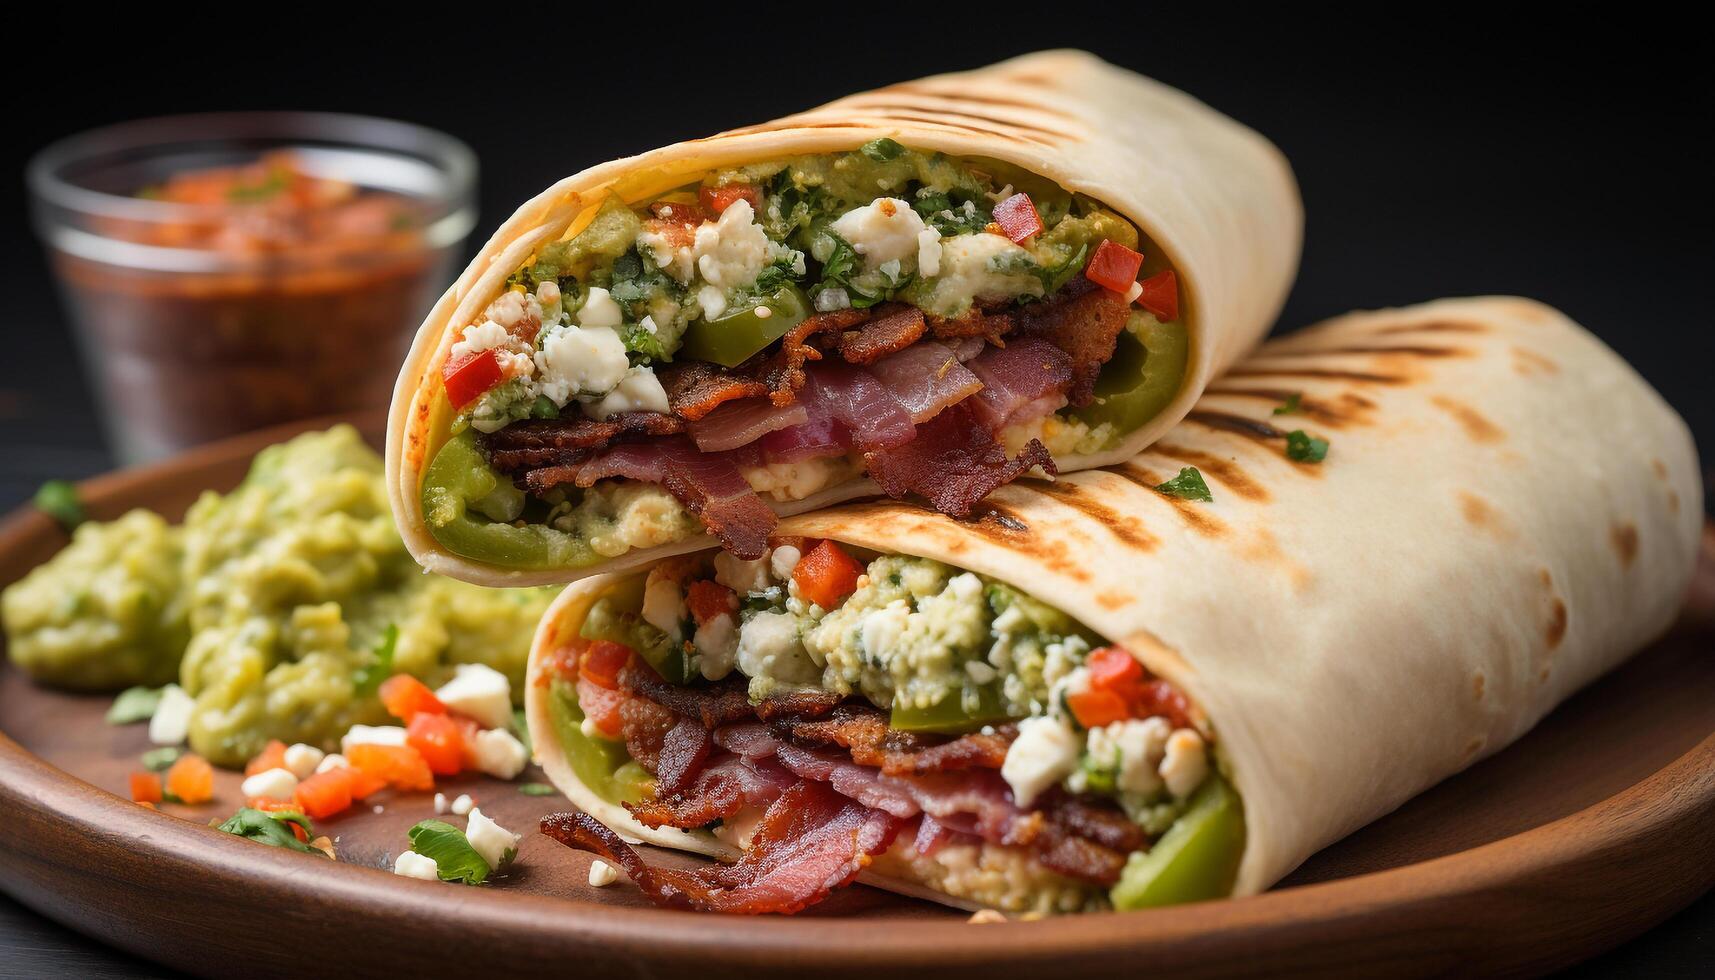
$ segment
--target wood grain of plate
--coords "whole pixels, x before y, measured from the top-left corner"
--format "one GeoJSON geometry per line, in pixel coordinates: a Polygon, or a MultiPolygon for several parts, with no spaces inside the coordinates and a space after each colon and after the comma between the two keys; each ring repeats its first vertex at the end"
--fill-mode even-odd
{"type": "MultiPolygon", "coordinates": [[[[405,844],[405,829],[433,813],[429,795],[381,794],[381,812],[363,809],[320,826],[338,839],[340,864],[261,846],[207,828],[239,805],[236,774],[221,774],[215,804],[150,812],[121,798],[147,740],[142,726],[111,727],[101,719],[111,699],[40,690],[8,665],[0,672],[0,888],[52,919],[129,951],[195,974],[302,977],[306,962],[360,976],[493,972],[598,976],[875,976],[930,972],[945,978],[1173,972],[1173,976],[1542,972],[1615,947],[1715,885],[1715,533],[1711,528],[1687,615],[1675,632],[1563,706],[1520,742],[1315,856],[1276,889],[1262,896],[1152,911],[975,926],[939,907],[855,886],[799,917],[728,918],[656,910],[626,882],[596,890],[585,881],[590,860],[532,832],[538,816],[568,806],[561,798],[523,796],[513,784],[466,778],[446,782],[447,794],[469,792],[504,825],[527,833],[515,871],[482,889],[406,880],[378,869],[405,844]]],[[[102,477],[82,485],[93,516],[105,519],[141,505],[176,519],[200,491],[234,486],[255,451],[308,424],[220,443],[154,467],[102,477]]],[[[61,548],[65,538],[46,517],[24,510],[0,524],[0,582],[12,582],[61,548]]],[[[656,851],[652,860],[687,863],[693,859],[656,851]]],[[[380,422],[370,417],[359,424],[375,440],[380,422]]]]}

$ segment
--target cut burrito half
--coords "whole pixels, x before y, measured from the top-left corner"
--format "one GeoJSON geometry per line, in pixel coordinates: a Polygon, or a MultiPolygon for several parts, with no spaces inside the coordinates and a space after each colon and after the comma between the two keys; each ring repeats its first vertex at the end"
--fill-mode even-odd
{"type": "Polygon", "coordinates": [[[783,515],[880,492],[963,517],[989,492],[1025,474],[1064,472],[1127,459],[1181,417],[1208,379],[1257,342],[1277,312],[1297,264],[1302,216],[1291,172],[1272,144],[1186,95],[1080,53],[1056,52],[873,91],[794,116],[602,165],[561,181],[515,213],[426,319],[396,389],[387,448],[395,510],[410,550],[430,570],[486,585],[557,582],[719,545],[754,560],[783,515]]]}
{"type": "Polygon", "coordinates": [[[960,906],[1023,913],[1142,907],[1261,891],[1320,848],[1517,738],[1555,706],[1667,627],[1691,577],[1701,512],[1696,456],[1684,424],[1624,362],[1557,312],[1524,299],[1482,299],[1347,316],[1270,344],[1219,381],[1157,447],[1120,466],[997,490],[976,520],[960,521],[895,501],[854,504],[785,520],[761,560],[707,552],[575,584],[561,596],[536,635],[526,702],[532,736],[550,779],[584,812],[550,815],[543,831],[616,864],[660,904],[732,912],[794,912],[854,879],[960,906]],[[654,867],[626,839],[707,854],[723,862],[689,869],[654,867]]]}

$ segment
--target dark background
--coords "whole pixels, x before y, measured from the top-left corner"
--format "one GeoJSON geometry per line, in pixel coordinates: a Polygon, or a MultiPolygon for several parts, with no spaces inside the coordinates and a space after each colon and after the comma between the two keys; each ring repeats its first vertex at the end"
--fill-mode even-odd
{"type": "MultiPolygon", "coordinates": [[[[351,14],[277,6],[255,24],[228,9],[172,24],[75,20],[17,29],[4,69],[12,77],[0,193],[7,312],[0,322],[0,507],[16,505],[45,478],[86,476],[110,465],[43,260],[28,224],[21,169],[29,155],[53,139],[108,122],[185,111],[269,108],[338,110],[405,119],[445,130],[471,143],[482,162],[479,238],[550,182],[596,162],[807,107],[852,91],[1047,47],[1080,46],[1186,90],[1271,138],[1293,162],[1308,214],[1302,269],[1280,324],[1287,330],[1351,309],[1407,304],[1447,296],[1508,292],[1554,304],[1616,347],[1686,417],[1706,454],[1715,443],[1715,324],[1708,298],[1715,258],[1715,156],[1709,148],[1714,54],[1706,32],[1613,6],[1594,19],[1507,25],[1491,11],[1360,22],[1324,11],[1259,22],[1247,7],[1178,15],[1145,9],[1126,16],[1069,4],[1030,12],[969,8],[942,22],[909,8],[859,19],[849,5],[678,11],[654,5],[624,26],[598,24],[584,7],[491,6],[458,25],[400,18],[358,24],[351,14]],[[804,23],[816,33],[791,36],[787,22],[804,23]]],[[[1689,972],[1715,958],[1715,899],[1707,898],[1666,926],[1595,965],[1593,972],[1689,972]]],[[[28,945],[54,951],[79,942],[0,899],[0,974],[23,967],[28,945]]],[[[42,960],[100,970],[100,953],[88,960],[42,960]]]]}

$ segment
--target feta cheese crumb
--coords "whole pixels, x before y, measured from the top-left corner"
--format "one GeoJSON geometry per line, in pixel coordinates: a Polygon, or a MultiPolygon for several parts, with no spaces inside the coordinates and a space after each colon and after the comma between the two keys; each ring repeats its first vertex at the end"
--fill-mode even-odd
{"type": "Polygon", "coordinates": [[[624,343],[616,331],[608,326],[556,326],[546,329],[541,348],[533,354],[539,391],[561,408],[576,395],[598,395],[608,393],[621,382],[630,368],[624,343]]]}
{"type": "Polygon", "coordinates": [[[413,851],[407,851],[400,854],[395,860],[393,871],[397,875],[429,881],[439,881],[438,866],[433,859],[413,851]]]}
{"type": "Polygon", "coordinates": [[[460,664],[455,669],[454,677],[436,691],[436,697],[450,710],[474,719],[486,728],[504,728],[512,722],[510,686],[505,675],[484,664],[460,664]]]}
{"type": "Polygon", "coordinates": [[[917,258],[919,273],[924,277],[933,277],[939,275],[942,249],[940,232],[933,228],[926,228],[917,235],[917,258]]]}
{"type": "Polygon", "coordinates": [[[1173,797],[1181,799],[1190,795],[1203,781],[1207,774],[1208,765],[1204,742],[1200,734],[1191,729],[1182,728],[1172,732],[1166,741],[1165,752],[1159,767],[1159,776],[1173,797]]]}
{"type": "Polygon", "coordinates": [[[406,729],[399,726],[379,726],[353,725],[341,739],[341,751],[348,754],[353,746],[361,744],[370,744],[394,746],[404,746],[406,742],[406,729]]]}
{"type": "Polygon", "coordinates": [[[842,287],[828,287],[816,293],[814,299],[815,308],[819,312],[829,312],[849,308],[851,304],[847,291],[842,287]]]}
{"type": "Polygon", "coordinates": [[[305,779],[317,772],[326,757],[320,748],[303,743],[295,743],[287,748],[284,753],[285,766],[300,780],[305,779]]]}
{"type": "Polygon", "coordinates": [[[595,327],[610,328],[621,326],[623,320],[623,311],[608,289],[601,287],[591,287],[587,299],[576,315],[579,327],[591,328],[595,327]]]}
{"type": "Polygon", "coordinates": [[[299,781],[289,769],[275,768],[248,777],[241,783],[241,792],[247,800],[254,799],[287,800],[291,799],[299,781]]]}
{"type": "Polygon", "coordinates": [[[505,326],[493,320],[486,320],[480,323],[470,325],[464,329],[461,340],[453,344],[450,354],[453,358],[507,346],[512,342],[513,338],[505,326]]]}
{"type": "Polygon", "coordinates": [[[697,268],[705,282],[725,292],[751,284],[767,263],[770,243],[764,231],[754,220],[754,212],[749,202],[742,199],[732,202],[714,222],[704,222],[695,233],[694,253],[697,268]]]}
{"type": "Polygon", "coordinates": [[[332,753],[325,756],[315,768],[315,773],[326,772],[336,768],[349,768],[349,763],[343,754],[332,753]]]}
{"type": "Polygon", "coordinates": [[[741,559],[722,549],[714,558],[715,580],[740,595],[766,591],[772,584],[767,556],[754,560],[741,559]]]}
{"type": "Polygon", "coordinates": [[[1140,296],[1143,288],[1141,283],[1137,282],[1133,282],[1127,289],[1125,295],[1125,300],[1128,305],[1134,303],[1140,296]]]}
{"type": "Polygon", "coordinates": [[[706,679],[718,680],[730,673],[735,665],[739,639],[734,617],[728,612],[713,617],[698,627],[693,637],[693,643],[700,655],[699,670],[706,679]]]}
{"type": "Polygon", "coordinates": [[[1083,742],[1069,725],[1058,718],[1043,716],[1028,718],[1019,724],[1019,735],[1008,749],[1001,771],[1002,777],[1013,790],[1016,806],[1027,808],[1041,792],[1058,783],[1077,767],[1083,742]]]}
{"type": "Polygon", "coordinates": [[[784,545],[773,550],[770,560],[771,570],[776,580],[784,582],[790,579],[802,554],[799,549],[790,545],[784,545]]]}
{"type": "Polygon", "coordinates": [[[178,745],[184,742],[188,734],[188,728],[195,704],[193,699],[177,684],[167,684],[163,690],[161,699],[150,720],[148,732],[150,741],[158,745],[178,745]]]}
{"type": "Polygon", "coordinates": [[[449,803],[444,793],[436,792],[433,803],[434,811],[437,815],[446,814],[449,810],[449,803]]]}
{"type": "Polygon", "coordinates": [[[621,412],[646,411],[665,413],[670,411],[668,398],[653,368],[648,366],[638,365],[628,369],[616,386],[604,397],[586,408],[587,414],[599,421],[621,412]]]}
{"type": "Polygon", "coordinates": [[[461,816],[469,814],[474,807],[474,800],[467,794],[462,794],[450,804],[450,810],[453,814],[461,816]]]}
{"type": "Polygon", "coordinates": [[[477,768],[486,774],[505,780],[514,779],[527,765],[527,754],[521,742],[509,731],[503,728],[491,728],[480,732],[476,735],[473,748],[477,768]]]}
{"type": "Polygon", "coordinates": [[[588,880],[589,884],[594,887],[606,887],[616,882],[619,876],[618,870],[604,861],[598,859],[593,861],[589,869],[588,880]]]}
{"type": "Polygon", "coordinates": [[[1115,767],[1115,787],[1123,792],[1150,797],[1159,792],[1163,783],[1156,772],[1171,731],[1169,723],[1159,716],[1146,719],[1127,719],[1093,729],[1088,734],[1087,751],[1098,765],[1115,767]]]}
{"type": "Polygon", "coordinates": [[[683,622],[689,614],[679,582],[661,572],[661,565],[649,572],[645,588],[641,611],[643,620],[658,629],[674,641],[683,640],[683,622]]]}
{"type": "MultiPolygon", "coordinates": [[[[908,203],[897,198],[883,197],[847,212],[832,222],[832,230],[844,238],[863,259],[866,270],[876,270],[889,263],[901,263],[905,260],[917,260],[921,248],[919,235],[925,230],[924,222],[908,203]]],[[[894,278],[898,278],[899,268],[896,264],[894,278]]]]}
{"type": "Polygon", "coordinates": [[[507,831],[476,808],[470,811],[466,832],[466,836],[474,850],[494,869],[498,869],[504,865],[509,857],[509,852],[514,852],[521,836],[507,831]]]}

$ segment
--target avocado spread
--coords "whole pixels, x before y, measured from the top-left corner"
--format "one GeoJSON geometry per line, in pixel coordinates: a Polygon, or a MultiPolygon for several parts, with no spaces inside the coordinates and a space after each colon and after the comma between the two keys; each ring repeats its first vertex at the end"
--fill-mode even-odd
{"type": "Polygon", "coordinates": [[[68,548],[0,596],[10,655],[21,668],[43,682],[93,691],[177,679],[196,702],[188,733],[191,749],[220,765],[240,766],[273,738],[333,748],[352,723],[379,724],[387,719],[373,688],[387,673],[406,672],[435,685],[449,678],[454,664],[480,662],[505,673],[518,693],[534,628],[553,595],[549,590],[487,590],[422,573],[406,552],[388,508],[381,460],[348,425],[326,431],[306,434],[259,452],[245,480],[229,494],[204,493],[176,529],[151,512],[133,511],[114,523],[82,525],[68,548]]]}

